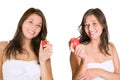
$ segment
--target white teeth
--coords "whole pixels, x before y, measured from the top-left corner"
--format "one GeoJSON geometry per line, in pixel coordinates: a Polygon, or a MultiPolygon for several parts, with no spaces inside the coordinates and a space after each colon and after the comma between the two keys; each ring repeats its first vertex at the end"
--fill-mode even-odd
{"type": "Polygon", "coordinates": [[[95,32],[90,32],[91,35],[95,34],[95,32]]]}
{"type": "Polygon", "coordinates": [[[34,34],[34,32],[33,31],[29,31],[29,33],[34,34]]]}

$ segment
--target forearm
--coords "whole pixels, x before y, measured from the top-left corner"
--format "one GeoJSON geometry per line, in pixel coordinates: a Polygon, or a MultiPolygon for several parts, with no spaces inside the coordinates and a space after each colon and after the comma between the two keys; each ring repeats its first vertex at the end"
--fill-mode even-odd
{"type": "Polygon", "coordinates": [[[51,71],[50,68],[52,67],[48,66],[47,60],[46,62],[42,62],[40,63],[41,75],[41,80],[53,80],[51,71]]]}
{"type": "Polygon", "coordinates": [[[100,76],[106,79],[107,80],[120,80],[120,74],[116,73],[109,72],[104,70],[99,70],[101,71],[98,71],[100,76]]]}
{"type": "Polygon", "coordinates": [[[0,57],[0,80],[3,80],[3,77],[2,74],[3,76],[2,71],[2,65],[1,54],[0,57]]]}
{"type": "Polygon", "coordinates": [[[2,73],[2,66],[0,62],[0,80],[3,80],[2,73]]]}
{"type": "Polygon", "coordinates": [[[0,75],[0,80],[3,80],[2,75],[0,75]]]}
{"type": "Polygon", "coordinates": [[[76,73],[73,75],[72,80],[78,80],[81,74],[85,72],[87,69],[87,62],[83,60],[82,59],[80,66],[79,66],[77,70],[76,68],[76,73]]]}
{"type": "Polygon", "coordinates": [[[2,71],[2,66],[0,64],[0,80],[3,80],[2,71]]]}

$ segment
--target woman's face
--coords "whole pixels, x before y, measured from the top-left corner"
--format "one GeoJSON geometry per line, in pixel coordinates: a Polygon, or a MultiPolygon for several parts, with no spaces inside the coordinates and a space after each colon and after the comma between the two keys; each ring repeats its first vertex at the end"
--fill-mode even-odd
{"type": "Polygon", "coordinates": [[[93,39],[100,39],[100,35],[102,34],[103,27],[102,26],[98,21],[96,17],[94,15],[91,15],[87,16],[87,17],[85,21],[84,26],[85,31],[90,38],[93,39]]]}
{"type": "Polygon", "coordinates": [[[42,20],[41,16],[40,16],[36,14],[33,14],[29,16],[24,22],[22,26],[22,30],[24,35],[26,39],[31,39],[37,36],[41,30],[42,24],[42,20]]]}

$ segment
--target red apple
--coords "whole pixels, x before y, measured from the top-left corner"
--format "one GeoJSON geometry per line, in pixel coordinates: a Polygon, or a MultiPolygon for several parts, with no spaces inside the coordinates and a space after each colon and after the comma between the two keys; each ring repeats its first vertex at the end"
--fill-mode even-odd
{"type": "Polygon", "coordinates": [[[79,42],[78,38],[71,38],[70,41],[70,46],[72,43],[72,46],[75,50],[76,46],[80,43],[79,42]]]}

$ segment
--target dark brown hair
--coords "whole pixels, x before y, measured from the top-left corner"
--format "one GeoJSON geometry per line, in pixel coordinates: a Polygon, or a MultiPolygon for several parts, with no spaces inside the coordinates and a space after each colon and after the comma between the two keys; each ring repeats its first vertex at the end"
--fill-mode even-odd
{"type": "Polygon", "coordinates": [[[33,14],[37,14],[37,15],[41,16],[42,20],[42,27],[40,32],[36,37],[32,39],[31,43],[31,47],[37,57],[39,56],[39,53],[40,41],[46,39],[47,33],[47,26],[45,17],[43,13],[43,12],[38,9],[32,8],[30,8],[27,10],[26,11],[21,18],[18,24],[16,32],[12,40],[10,41],[5,50],[6,52],[6,57],[9,58],[11,57],[9,56],[13,55],[15,58],[16,54],[23,52],[23,42],[24,36],[22,30],[22,26],[24,22],[29,16],[33,14]]]}
{"type": "Polygon", "coordinates": [[[101,41],[99,45],[99,48],[102,53],[107,54],[109,55],[108,50],[109,50],[108,46],[109,42],[108,34],[109,36],[108,28],[105,16],[103,12],[98,8],[94,8],[96,9],[90,9],[87,11],[86,12],[83,17],[82,21],[79,27],[80,31],[79,29],[80,34],[79,39],[80,37],[80,42],[84,44],[88,44],[91,40],[89,37],[89,35],[88,37],[84,29],[84,24],[87,17],[87,16],[92,15],[94,15],[97,19],[99,23],[103,26],[103,30],[101,35],[100,38],[101,41]]]}

